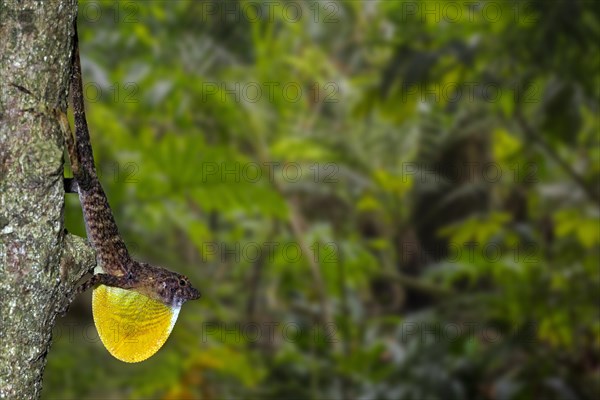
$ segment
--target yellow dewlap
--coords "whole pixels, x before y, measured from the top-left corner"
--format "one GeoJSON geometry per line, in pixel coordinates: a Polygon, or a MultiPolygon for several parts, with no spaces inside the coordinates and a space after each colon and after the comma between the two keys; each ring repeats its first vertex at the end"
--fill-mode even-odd
{"type": "Polygon", "coordinates": [[[100,285],[93,292],[92,304],[94,321],[101,340],[105,347],[113,356],[122,361],[131,363],[143,361],[157,352],[163,345],[169,336],[176,321],[181,307],[171,307],[134,291],[100,285]]]}

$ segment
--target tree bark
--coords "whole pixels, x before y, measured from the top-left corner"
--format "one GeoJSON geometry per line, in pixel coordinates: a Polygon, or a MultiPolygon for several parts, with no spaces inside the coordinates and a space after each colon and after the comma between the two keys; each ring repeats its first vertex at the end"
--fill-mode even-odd
{"type": "Polygon", "coordinates": [[[42,377],[55,320],[77,282],[95,263],[94,252],[83,239],[70,235],[64,231],[63,138],[57,121],[50,109],[65,109],[70,74],[73,45],[73,24],[77,14],[77,0],[56,0],[45,2],[0,0],[0,355],[0,398],[21,399],[38,398],[41,391],[42,377]],[[16,88],[12,84],[20,85],[30,91],[32,96],[16,88]]]}

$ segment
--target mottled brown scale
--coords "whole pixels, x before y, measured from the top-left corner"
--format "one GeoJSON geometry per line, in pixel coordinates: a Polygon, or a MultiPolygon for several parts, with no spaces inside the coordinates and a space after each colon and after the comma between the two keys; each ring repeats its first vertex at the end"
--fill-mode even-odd
{"type": "Polygon", "coordinates": [[[96,173],[93,154],[86,120],[78,39],[75,31],[75,50],[73,56],[73,65],[71,81],[71,97],[75,123],[76,141],[74,142],[66,116],[60,114],[60,121],[65,133],[66,143],[86,225],[88,239],[96,251],[98,265],[102,268],[103,273],[96,274],[79,288],[80,292],[99,284],[133,290],[169,305],[180,305],[185,301],[200,298],[200,292],[192,286],[187,277],[149,264],[136,261],[131,258],[120,235],[107,199],[96,173]]]}

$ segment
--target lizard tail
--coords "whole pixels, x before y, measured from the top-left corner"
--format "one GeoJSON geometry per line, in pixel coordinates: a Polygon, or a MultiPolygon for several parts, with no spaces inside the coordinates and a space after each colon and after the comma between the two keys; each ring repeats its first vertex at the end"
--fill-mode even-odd
{"type": "MultiPolygon", "coordinates": [[[[77,30],[75,25],[74,48],[72,63],[71,88],[71,100],[74,117],[76,143],[72,146],[72,140],[66,139],[73,172],[77,185],[89,241],[95,249],[98,262],[106,273],[115,276],[120,276],[125,274],[130,266],[131,262],[126,246],[119,234],[108,200],[99,180],[96,172],[85,111],[84,97],[77,30]]],[[[67,119],[63,118],[63,124],[68,124],[67,119]]]]}
{"type": "Polygon", "coordinates": [[[77,27],[75,23],[74,48],[72,64],[71,87],[70,91],[71,93],[73,110],[76,129],[76,156],[80,166],[79,171],[74,171],[75,179],[80,182],[96,178],[96,173],[93,155],[86,118],[83,94],[83,87],[77,27]]]}

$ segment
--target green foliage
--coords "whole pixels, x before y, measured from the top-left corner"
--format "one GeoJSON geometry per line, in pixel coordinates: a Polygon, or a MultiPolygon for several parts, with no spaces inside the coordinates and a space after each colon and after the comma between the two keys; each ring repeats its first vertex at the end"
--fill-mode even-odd
{"type": "MultiPolygon", "coordinates": [[[[249,14],[226,17],[218,2],[126,2],[100,1],[101,18],[79,13],[84,75],[100,92],[95,101],[88,92],[88,112],[97,164],[120,229],[135,254],[187,274],[204,295],[197,304],[184,306],[172,337],[155,357],[137,366],[113,361],[93,336],[88,303],[57,329],[74,328],[74,336],[58,335],[49,358],[45,386],[46,398],[271,398],[462,399],[596,398],[600,392],[600,321],[598,317],[600,244],[598,103],[600,10],[592,1],[525,2],[320,2],[296,1],[304,16],[298,20],[282,15],[280,6],[258,15],[255,2],[228,2],[230,10],[244,10],[249,14]],[[280,89],[289,83],[303,94],[297,97],[280,89]],[[259,339],[252,335],[253,323],[263,330],[259,339]],[[439,11],[425,14],[425,4],[439,11]]],[[[67,199],[66,215],[70,231],[85,235],[76,199],[67,199]]]]}

